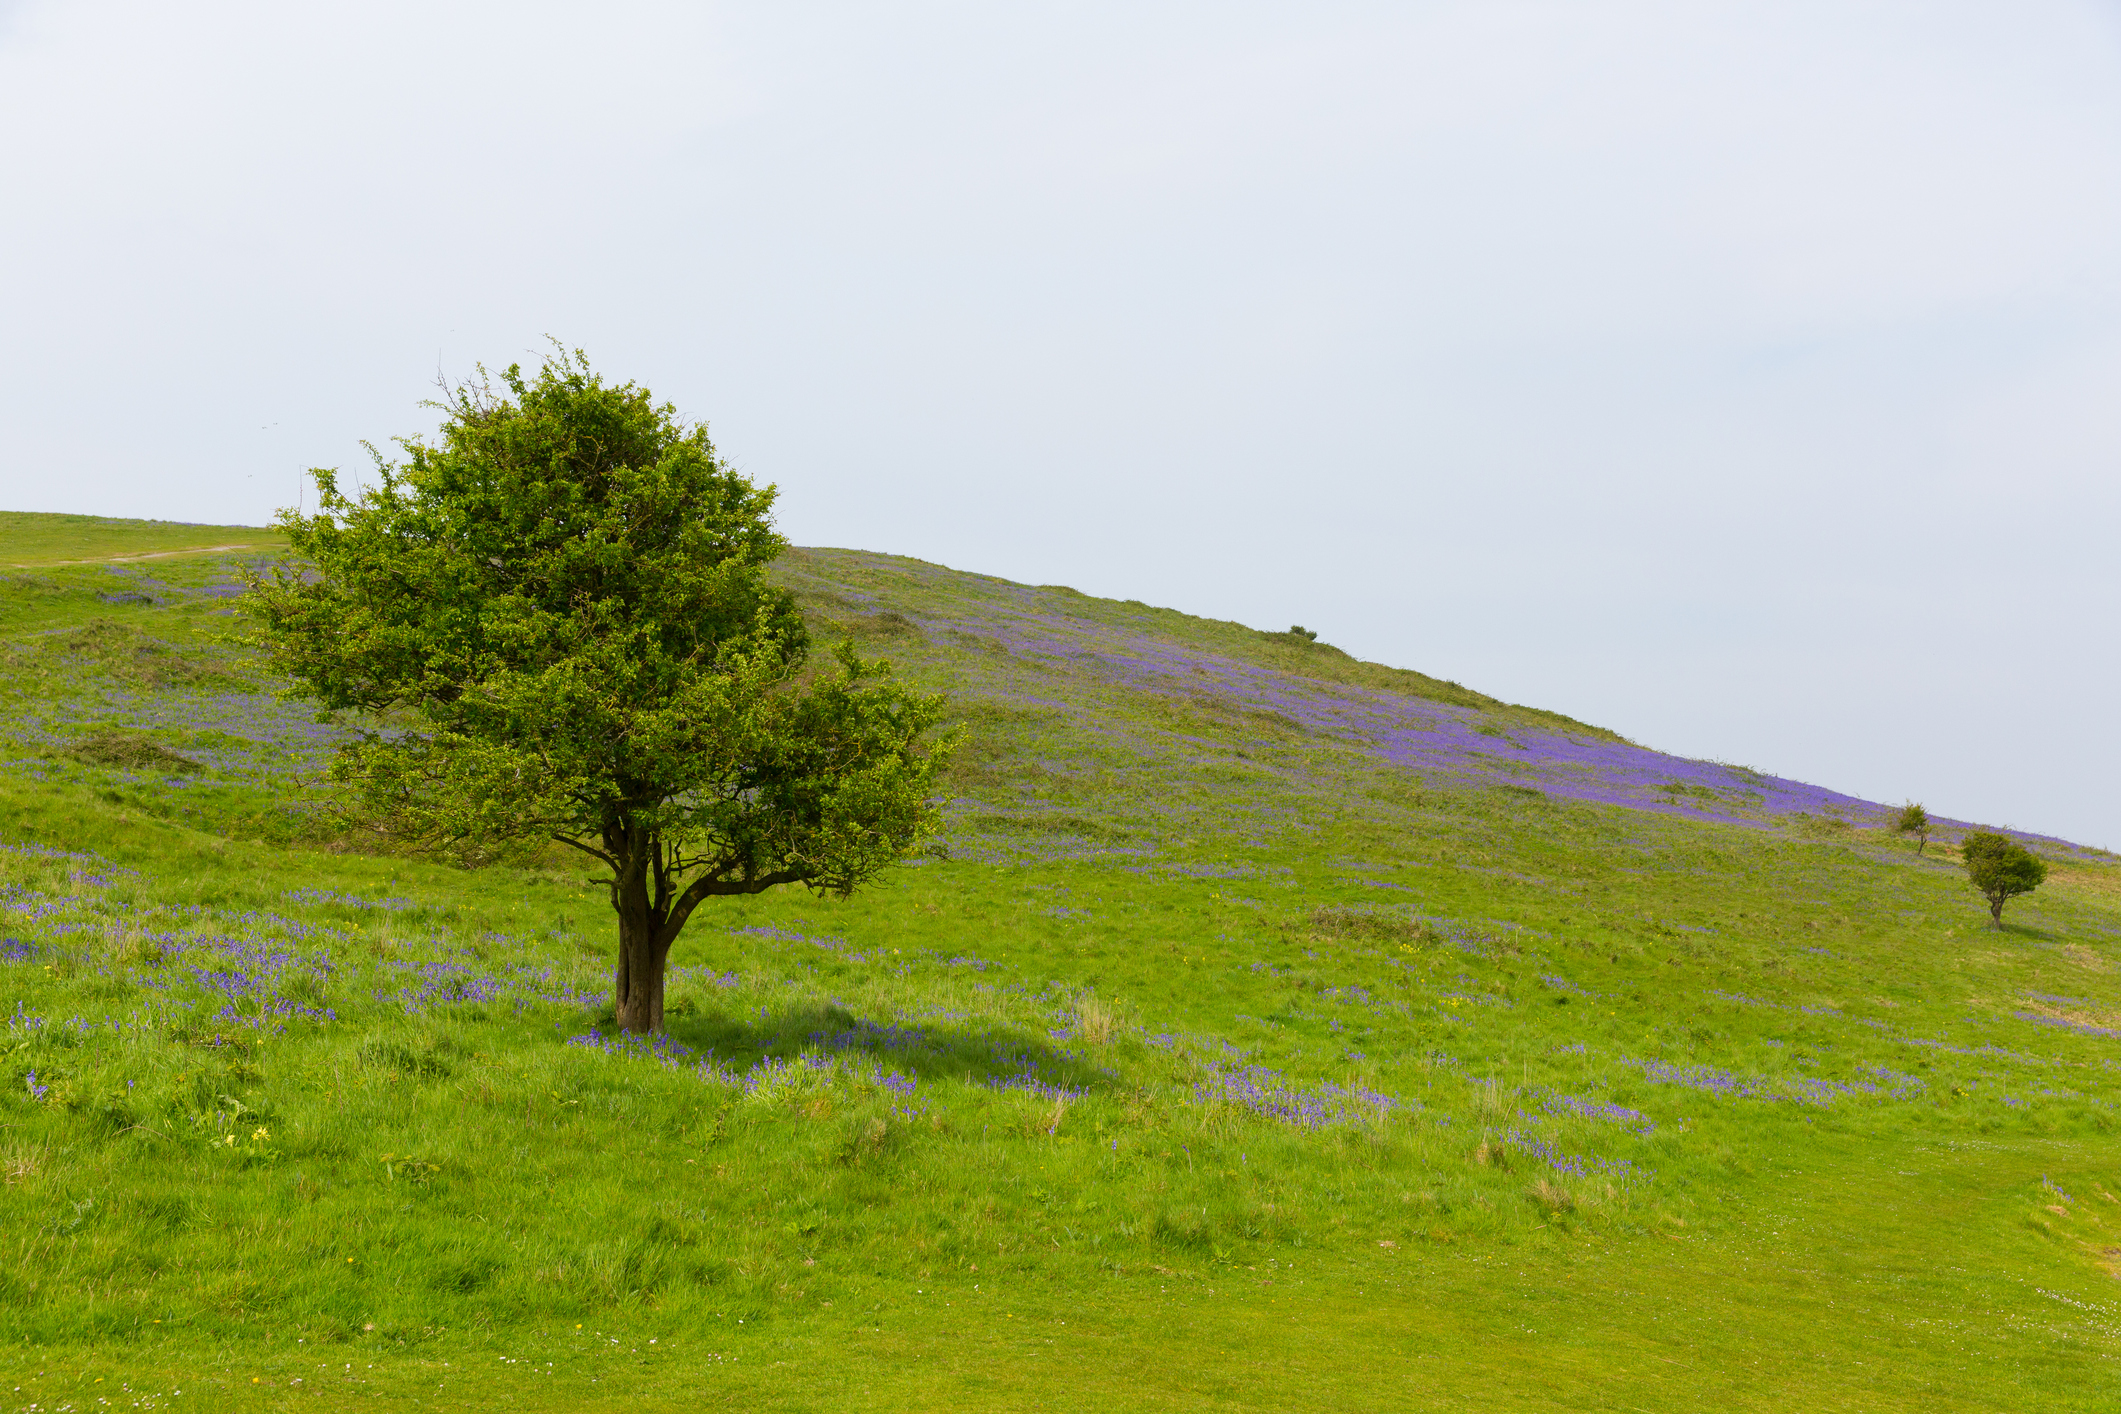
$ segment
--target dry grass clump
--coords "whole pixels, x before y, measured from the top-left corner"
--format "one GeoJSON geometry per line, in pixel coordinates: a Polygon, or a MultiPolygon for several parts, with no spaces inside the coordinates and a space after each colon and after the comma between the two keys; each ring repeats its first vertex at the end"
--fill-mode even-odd
{"type": "Polygon", "coordinates": [[[1077,1029],[1084,1040],[1095,1047],[1103,1047],[1111,1041],[1117,1025],[1116,1017],[1108,1006],[1093,996],[1082,998],[1077,1007],[1077,1029]]]}
{"type": "Polygon", "coordinates": [[[902,614],[888,610],[872,614],[852,616],[840,622],[838,627],[850,636],[863,638],[917,636],[921,633],[918,626],[902,614]]]}
{"type": "Polygon", "coordinates": [[[1565,1188],[1543,1176],[1534,1181],[1526,1190],[1526,1196],[1551,1214],[1571,1212],[1577,1207],[1574,1197],[1565,1188]]]}
{"type": "Polygon", "coordinates": [[[10,1145],[4,1154],[0,1154],[0,1183],[10,1187],[27,1182],[34,1178],[41,1168],[44,1156],[43,1147],[16,1142],[10,1145]]]}
{"type": "Polygon", "coordinates": [[[140,734],[107,728],[97,728],[85,734],[67,753],[84,763],[136,770],[157,770],[166,773],[189,773],[203,769],[200,764],[140,734]]]}
{"type": "Polygon", "coordinates": [[[160,941],[146,935],[136,927],[127,927],[119,937],[115,955],[120,962],[138,966],[159,966],[166,960],[170,950],[160,941]]]}
{"type": "Polygon", "coordinates": [[[1349,906],[1326,906],[1313,909],[1290,922],[1292,929],[1307,935],[1352,941],[1411,944],[1427,944],[1438,940],[1434,930],[1423,921],[1401,913],[1349,906]]]}

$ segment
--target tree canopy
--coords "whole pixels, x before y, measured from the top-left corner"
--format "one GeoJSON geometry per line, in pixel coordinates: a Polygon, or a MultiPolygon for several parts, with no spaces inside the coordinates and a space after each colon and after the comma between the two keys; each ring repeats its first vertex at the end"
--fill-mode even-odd
{"type": "Polygon", "coordinates": [[[1960,843],[1962,859],[1972,884],[1989,902],[1992,919],[1999,927],[2005,901],[2031,892],[2047,879],[2048,865],[2016,841],[1998,833],[1971,832],[1960,843]]]}
{"type": "Polygon", "coordinates": [[[929,793],[947,741],[928,741],[942,699],[908,690],[845,643],[819,672],[793,596],[769,582],[766,566],[786,547],[770,520],[776,489],[754,485],[719,458],[706,432],[635,384],[606,385],[580,353],[549,358],[531,379],[517,366],[448,391],[438,440],[400,439],[401,463],[376,455],[377,484],[350,497],[321,469],[316,514],[281,513],[297,562],[255,582],[251,602],[274,662],[328,713],[352,713],[367,724],[332,767],[381,829],[416,846],[478,856],[510,843],[548,836],[599,861],[618,921],[617,1020],[632,1032],[661,1029],[663,970],[671,944],[704,899],[794,884],[845,895],[931,838],[940,820],[929,793]]]}

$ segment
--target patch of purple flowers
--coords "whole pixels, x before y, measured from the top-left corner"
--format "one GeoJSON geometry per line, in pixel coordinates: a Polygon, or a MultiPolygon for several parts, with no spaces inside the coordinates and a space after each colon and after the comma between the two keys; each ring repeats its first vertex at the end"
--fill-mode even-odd
{"type": "Polygon", "coordinates": [[[1912,1099],[1927,1093],[1929,1087],[1926,1081],[1918,1077],[1895,1071],[1882,1065],[1868,1065],[1859,1068],[1885,1083],[1890,1097],[1896,1099],[1912,1099]]]}
{"type": "Polygon", "coordinates": [[[1639,1111],[1607,1102],[1600,1102],[1550,1091],[1541,1098],[1542,1107],[1551,1113],[1567,1113],[1581,1118],[1614,1123],[1645,1136],[1655,1131],[1656,1123],[1639,1111]]]}
{"type": "Polygon", "coordinates": [[[309,906],[332,905],[362,910],[403,911],[418,906],[410,900],[391,898],[372,900],[321,888],[304,888],[284,892],[283,897],[290,901],[309,906]]]}
{"type": "Polygon", "coordinates": [[[818,941],[800,933],[770,925],[755,925],[729,930],[733,935],[759,937],[783,941],[802,942],[814,942],[818,941]]]}
{"type": "Polygon", "coordinates": [[[2016,1018],[2027,1022],[2066,1030],[2079,1034],[2103,1037],[2121,1037],[2121,1028],[2107,1028],[2063,1018],[2058,1018],[2021,1010],[2014,1012],[2016,1018]]]}
{"type": "Polygon", "coordinates": [[[32,841],[25,841],[16,843],[0,843],[0,851],[35,858],[74,860],[102,864],[109,863],[94,853],[62,850],[32,841]]]}
{"type": "Polygon", "coordinates": [[[554,968],[518,962],[494,972],[480,973],[464,962],[445,959],[396,964],[403,981],[397,988],[377,988],[374,995],[377,1002],[396,1005],[411,1014],[450,1004],[480,1004],[499,1000],[511,1003],[518,1012],[537,1004],[573,1009],[593,1007],[603,999],[602,991],[577,988],[554,976],[554,968]]]}
{"type": "Polygon", "coordinates": [[[1035,1067],[1027,1066],[1012,1074],[990,1078],[985,1083],[991,1088],[1003,1091],[1017,1091],[1056,1101],[1078,1099],[1087,1094],[1087,1088],[1049,1079],[1037,1073],[1035,1067]]]}
{"type": "Polygon", "coordinates": [[[321,957],[301,958],[285,947],[250,939],[223,937],[199,940],[199,947],[209,958],[208,964],[188,969],[194,982],[204,990],[225,998],[215,1021],[283,1031],[286,1023],[297,1018],[320,1022],[337,1020],[335,1012],[329,1008],[305,1005],[284,994],[290,972],[299,970],[321,982],[330,974],[330,964],[321,957]]]}
{"type": "Polygon", "coordinates": [[[811,1032],[808,1039],[828,1050],[899,1051],[920,1051],[933,1049],[929,1034],[919,1028],[855,1019],[851,1025],[834,1030],[819,1030],[811,1032]]]}
{"type": "Polygon", "coordinates": [[[1309,1087],[1294,1084],[1282,1073],[1263,1066],[1210,1066],[1206,1077],[1196,1083],[1193,1098],[1195,1105],[1218,1101],[1234,1104],[1255,1114],[1300,1129],[1313,1130],[1340,1124],[1373,1122],[1386,1115],[1418,1106],[1387,1094],[1355,1086],[1345,1087],[1322,1081],[1309,1087]]]}
{"type": "MultiPolygon", "coordinates": [[[[1011,587],[1014,603],[992,597],[922,619],[925,632],[972,641],[1019,663],[1069,668],[1092,682],[1128,688],[1180,710],[1162,740],[1188,750],[1218,745],[1185,729],[1189,704],[1234,710],[1242,717],[1269,719],[1286,730],[1323,737],[1432,778],[1538,790],[1551,797],[1614,804],[1637,810],[1762,827],[1794,822],[1799,815],[1855,824],[1885,822],[1890,807],[1742,766],[1667,756],[1602,732],[1559,721],[1503,727],[1485,712],[1399,691],[1323,681],[1224,653],[1180,646],[1140,629],[1072,613],[1039,590],[1011,587]]],[[[1086,712],[1080,704],[1037,699],[1046,710],[1068,715],[1086,712]]],[[[1941,829],[1956,833],[1966,822],[1938,820],[1941,829]]]]}
{"type": "Polygon", "coordinates": [[[1654,1177],[1652,1173],[1628,1160],[1566,1153],[1548,1139],[1512,1127],[1505,1135],[1508,1143],[1536,1157],[1556,1171],[1573,1177],[1587,1177],[1594,1173],[1618,1179],[1623,1182],[1646,1181],[1654,1177]]]}
{"type": "Polygon", "coordinates": [[[1773,1102],[1788,1100],[1828,1108],[1838,1097],[1885,1094],[1900,1100],[1927,1090],[1924,1081],[1879,1067],[1866,1068],[1888,1081],[1885,1087],[1864,1080],[1834,1081],[1804,1076],[1765,1077],[1737,1075],[1705,1065],[1681,1066],[1655,1060],[1629,1061],[1641,1068],[1648,1079],[1733,1098],[1773,1102]]]}

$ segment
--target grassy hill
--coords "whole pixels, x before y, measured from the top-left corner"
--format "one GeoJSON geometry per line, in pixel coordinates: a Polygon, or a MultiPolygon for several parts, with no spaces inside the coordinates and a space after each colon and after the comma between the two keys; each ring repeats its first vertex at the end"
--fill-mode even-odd
{"type": "Polygon", "coordinates": [[[115,564],[171,559],[219,551],[263,551],[283,548],[286,540],[277,530],[244,526],[222,526],[76,515],[0,511],[0,567],[22,570],[91,563],[115,564]]]}
{"type": "Polygon", "coordinates": [[[1881,807],[1751,770],[1664,757],[1605,731],[1287,636],[860,552],[796,551],[780,567],[821,636],[851,635],[952,696],[970,735],[952,774],[948,848],[850,901],[765,896],[702,912],[677,947],[670,1038],[650,1047],[608,1034],[609,910],[570,862],[536,856],[473,872],[373,852],[308,777],[336,739],[261,675],[230,613],[237,563],[276,544],[145,561],[112,557],[240,542],[186,527],[7,518],[0,595],[0,1050],[0,1375],[19,1408],[437,1408],[2102,1409],[2121,1401],[2121,1163],[2116,1147],[2121,871],[2109,854],[2030,836],[2054,874],[1992,931],[1944,836],[1924,854],[1883,832],[1881,807]]]}

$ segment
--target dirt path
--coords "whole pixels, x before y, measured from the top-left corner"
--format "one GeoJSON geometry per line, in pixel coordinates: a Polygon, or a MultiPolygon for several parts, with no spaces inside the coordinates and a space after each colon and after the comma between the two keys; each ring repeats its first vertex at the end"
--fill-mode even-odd
{"type": "Polygon", "coordinates": [[[38,562],[27,564],[15,564],[14,568],[28,569],[104,563],[120,563],[171,557],[183,555],[215,553],[255,547],[249,543],[213,546],[84,559],[38,562]]]}

